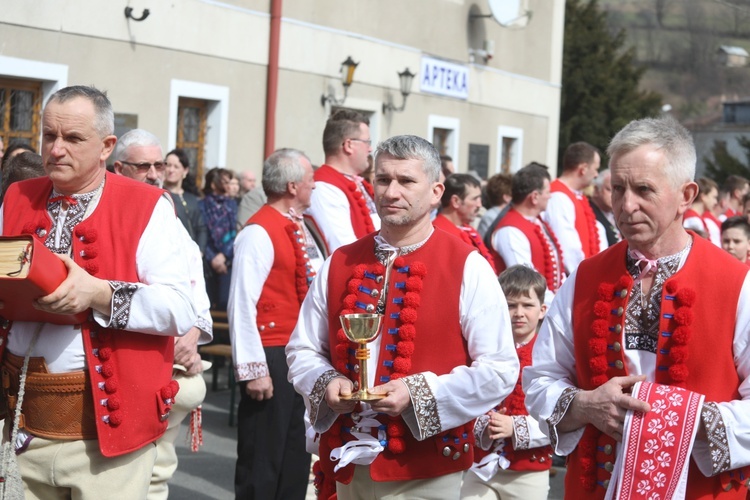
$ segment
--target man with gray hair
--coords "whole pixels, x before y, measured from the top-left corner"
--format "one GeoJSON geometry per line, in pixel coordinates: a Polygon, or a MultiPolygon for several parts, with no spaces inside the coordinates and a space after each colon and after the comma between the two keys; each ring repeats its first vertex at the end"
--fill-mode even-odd
{"type": "Polygon", "coordinates": [[[560,455],[569,455],[565,489],[566,498],[604,498],[607,489],[625,498],[638,495],[631,487],[669,498],[713,498],[746,498],[745,480],[750,472],[750,392],[750,281],[747,267],[708,241],[682,228],[682,218],[698,192],[693,181],[696,157],[691,134],[672,118],[634,120],[618,133],[609,144],[613,210],[624,240],[582,263],[561,287],[546,317],[534,347],[533,364],[524,370],[523,383],[527,406],[560,455]],[[683,457],[684,468],[670,469],[683,457]],[[649,405],[643,394],[655,394],[649,405]]]}
{"type": "MultiPolygon", "coordinates": [[[[179,219],[174,218],[181,238],[181,247],[188,258],[192,296],[198,315],[196,322],[186,335],[175,339],[173,379],[179,383],[180,389],[169,417],[168,430],[157,442],[157,457],[152,473],[152,479],[149,487],[148,500],[166,500],[168,496],[168,483],[177,468],[178,461],[174,443],[179,433],[181,423],[187,415],[191,415],[190,428],[198,433],[195,410],[203,403],[206,392],[206,385],[202,375],[204,367],[197,346],[209,343],[213,338],[213,325],[210,313],[210,301],[207,295],[200,250],[179,219]]],[[[114,151],[114,167],[117,174],[158,187],[162,186],[166,167],[160,141],[154,134],[142,129],[133,129],[122,135],[114,151]]],[[[191,440],[191,448],[197,452],[199,444],[191,440]]]]}
{"type": "Polygon", "coordinates": [[[310,456],[305,449],[304,402],[287,380],[288,372],[284,350],[298,318],[301,304],[324,256],[302,221],[302,213],[308,208],[315,185],[311,163],[305,154],[295,149],[279,149],[267,158],[263,165],[262,182],[268,201],[247,223],[235,240],[235,254],[229,294],[228,315],[236,380],[240,382],[241,396],[238,413],[238,435],[235,492],[237,498],[304,499],[310,467],[310,456]]]}
{"type": "Polygon", "coordinates": [[[323,266],[303,304],[299,321],[286,349],[291,381],[306,403],[313,429],[320,433],[321,469],[328,481],[335,480],[339,499],[420,498],[458,498],[463,473],[473,462],[472,420],[497,405],[514,388],[518,369],[507,304],[490,265],[476,250],[443,231],[435,230],[430,220],[430,208],[440,200],[444,187],[438,180],[441,159],[432,144],[417,136],[395,136],[379,145],[375,153],[375,200],[382,230],[336,250],[323,266]],[[381,318],[382,333],[369,344],[371,356],[365,360],[341,329],[340,315],[371,314],[381,318]],[[351,395],[360,387],[357,379],[361,372],[369,373],[367,384],[378,399],[359,403],[351,395]]]}
{"type": "MultiPolygon", "coordinates": [[[[106,172],[105,162],[115,146],[113,110],[106,94],[92,87],[74,86],[59,90],[49,99],[42,116],[42,159],[47,176],[14,183],[7,191],[2,210],[2,235],[29,234],[59,256],[68,270],[67,277],[54,292],[38,299],[34,305],[45,312],[69,315],[87,312],[87,319],[78,325],[19,321],[2,321],[3,375],[6,400],[12,418],[18,398],[23,398],[16,445],[26,498],[100,498],[104,497],[145,498],[156,454],[153,444],[165,431],[177,387],[171,379],[174,337],[186,334],[195,321],[187,268],[171,202],[161,190],[106,172]]],[[[11,479],[5,476],[6,494],[11,479]]]]}
{"type": "Polygon", "coordinates": [[[622,237],[618,228],[612,209],[612,197],[611,172],[608,168],[599,172],[593,183],[594,190],[592,195],[589,199],[591,207],[596,218],[600,241],[606,241],[607,246],[611,246],[620,241],[622,237]]]}

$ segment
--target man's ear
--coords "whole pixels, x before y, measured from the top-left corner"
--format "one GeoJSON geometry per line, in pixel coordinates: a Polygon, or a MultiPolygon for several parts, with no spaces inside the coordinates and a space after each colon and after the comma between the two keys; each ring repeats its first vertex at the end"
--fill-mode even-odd
{"type": "Polygon", "coordinates": [[[462,201],[458,195],[455,194],[451,196],[450,201],[450,206],[454,209],[456,209],[460,207],[462,203],[462,201]]]}
{"type": "Polygon", "coordinates": [[[690,207],[696,198],[698,194],[699,188],[696,182],[688,182],[683,185],[681,189],[681,199],[678,211],[680,214],[684,214],[690,207]]]}
{"type": "Polygon", "coordinates": [[[123,164],[119,161],[115,161],[113,165],[115,173],[119,175],[122,175],[123,164]]]}
{"type": "Polygon", "coordinates": [[[102,152],[99,159],[104,162],[110,156],[113,151],[117,141],[117,137],[114,135],[108,135],[102,139],[103,146],[102,152]]]}

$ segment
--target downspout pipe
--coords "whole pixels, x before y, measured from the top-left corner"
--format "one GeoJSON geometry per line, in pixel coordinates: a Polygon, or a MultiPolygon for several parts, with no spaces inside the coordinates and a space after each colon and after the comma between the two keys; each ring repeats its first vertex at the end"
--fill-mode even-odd
{"type": "Polygon", "coordinates": [[[267,71],[267,90],[266,99],[265,132],[264,159],[268,157],[275,149],[275,139],[276,111],[278,91],[279,57],[280,34],[282,7],[282,0],[271,0],[268,68],[267,71]]]}

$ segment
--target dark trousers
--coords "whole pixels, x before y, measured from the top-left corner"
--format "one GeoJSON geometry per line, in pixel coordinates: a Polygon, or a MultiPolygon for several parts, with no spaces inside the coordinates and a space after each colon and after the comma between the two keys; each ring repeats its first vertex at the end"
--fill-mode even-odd
{"type": "Polygon", "coordinates": [[[311,457],[305,449],[304,401],[287,380],[288,369],[283,347],[266,347],[265,351],[269,372],[273,382],[273,398],[259,402],[251,399],[245,392],[245,383],[240,384],[241,398],[238,413],[238,457],[235,474],[235,492],[237,500],[254,500],[259,499],[292,500],[305,498],[309,479],[311,457]]]}

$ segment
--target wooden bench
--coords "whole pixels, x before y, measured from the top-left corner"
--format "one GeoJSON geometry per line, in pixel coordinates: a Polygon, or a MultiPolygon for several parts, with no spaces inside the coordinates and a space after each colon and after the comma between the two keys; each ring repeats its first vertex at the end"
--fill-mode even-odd
{"type": "Polygon", "coordinates": [[[227,367],[227,374],[228,388],[230,392],[229,426],[233,426],[236,406],[236,385],[232,355],[232,348],[229,342],[229,325],[227,319],[227,313],[224,311],[216,311],[212,310],[211,314],[213,322],[214,341],[210,344],[200,346],[199,352],[202,356],[208,357],[212,364],[211,370],[212,374],[211,387],[212,391],[218,391],[219,361],[223,361],[227,367]]]}

